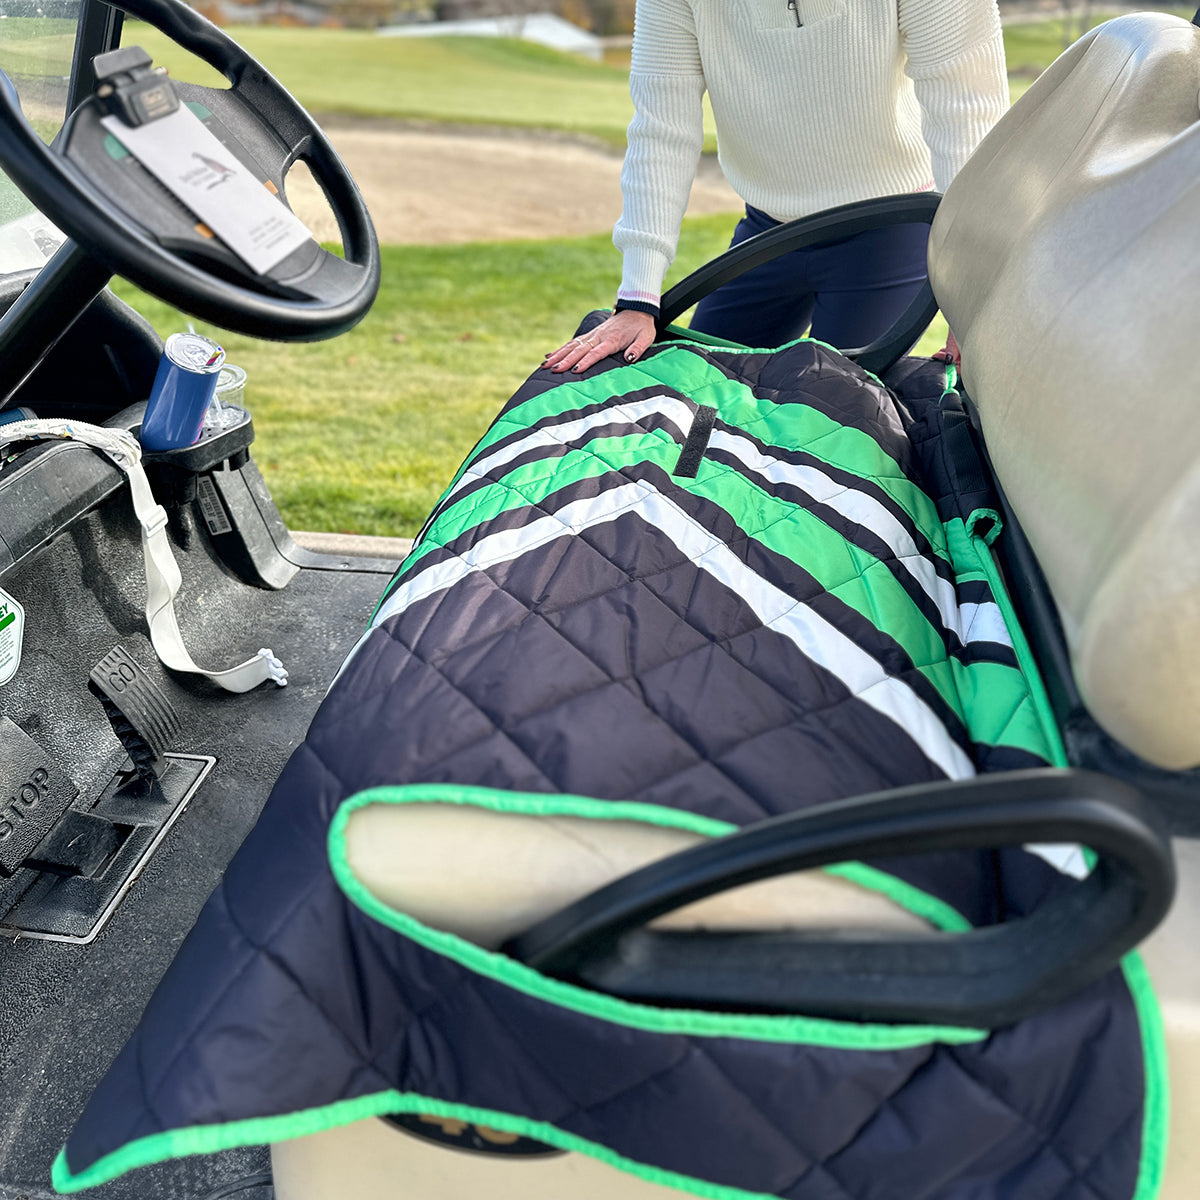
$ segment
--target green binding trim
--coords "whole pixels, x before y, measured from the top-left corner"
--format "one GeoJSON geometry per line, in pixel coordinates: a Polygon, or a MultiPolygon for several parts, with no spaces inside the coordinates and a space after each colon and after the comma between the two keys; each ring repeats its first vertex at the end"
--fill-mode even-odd
{"type": "Polygon", "coordinates": [[[378,900],[355,876],[346,853],[345,828],[353,811],[371,804],[451,803],[525,815],[561,815],[603,820],[627,820],[686,830],[711,838],[733,831],[736,826],[680,810],[632,801],[606,801],[580,796],[503,792],[485,788],[440,784],[374,787],[351,797],[339,806],[328,833],[329,858],[335,880],[352,903],[377,922],[472,971],[542,1001],[604,1021],[656,1033],[706,1037],[737,1037],[749,1040],[801,1044],[860,1050],[891,1050],[938,1043],[959,1044],[982,1040],[988,1034],[981,1030],[912,1024],[883,1025],[796,1016],[767,1016],[681,1009],[660,1009],[607,996],[548,977],[501,954],[481,948],[456,935],[434,929],[378,900]]]}
{"type": "Polygon", "coordinates": [[[274,1117],[252,1119],[152,1134],[129,1143],[74,1175],[61,1149],[50,1172],[55,1190],[65,1195],[105,1183],[130,1170],[193,1154],[210,1153],[251,1145],[272,1143],[315,1134],[367,1118],[396,1113],[408,1113],[459,1120],[538,1140],[560,1149],[585,1154],[615,1168],[651,1182],[714,1200],[775,1200],[771,1195],[719,1184],[645,1164],[623,1156],[602,1145],[544,1123],[516,1115],[390,1090],[352,1100],[274,1117]]]}
{"type": "MultiPolygon", "coordinates": [[[[739,1036],[754,1040],[792,1042],[861,1050],[896,1050],[940,1041],[960,1044],[984,1039],[985,1031],[929,1026],[879,1026],[801,1017],[760,1017],[650,1008],[598,995],[544,977],[518,963],[431,928],[380,903],[354,876],[346,856],[345,827],[353,812],[372,803],[451,803],[525,815],[567,815],[591,819],[630,820],[717,837],[737,830],[734,824],[688,812],[630,801],[602,801],[587,797],[514,793],[465,786],[426,784],[369,789],[345,801],[336,812],[328,838],[331,867],[338,883],[349,899],[374,920],[480,973],[552,1003],[630,1027],[703,1036],[739,1036]]],[[[78,1174],[71,1171],[63,1149],[52,1166],[52,1183],[64,1195],[103,1184],[130,1170],[175,1158],[306,1136],[373,1116],[406,1112],[465,1120],[533,1138],[562,1149],[586,1154],[644,1179],[715,1200],[771,1200],[766,1195],[717,1184],[636,1162],[597,1144],[539,1121],[415,1094],[390,1090],[290,1114],[167,1131],[139,1138],[102,1157],[78,1174]]],[[[948,931],[970,927],[951,906],[881,871],[855,862],[826,868],[831,873],[881,893],[948,931]]]]}
{"type": "Polygon", "coordinates": [[[944,380],[944,387],[942,397],[943,401],[948,394],[956,394],[957,390],[958,376],[958,372],[955,364],[951,361],[947,361],[945,365],[944,380]]]}
{"type": "MultiPolygon", "coordinates": [[[[1143,1054],[1143,1093],[1142,1151],[1135,1193],[1132,1200],[1156,1200],[1162,1187],[1169,1145],[1170,1107],[1169,1068],[1162,1011],[1149,973],[1140,954],[1135,951],[1126,955],[1121,963],[1122,972],[1134,1003],[1143,1054]]],[[[1099,857],[1090,847],[1084,846],[1082,852],[1089,868],[1093,870],[1099,857]]]]}
{"type": "Polygon", "coordinates": [[[1140,1031],[1144,1065],[1144,1086],[1141,1161],[1133,1200],[1156,1200],[1162,1187],[1165,1170],[1169,1138],[1170,1097],[1168,1060],[1162,1012],[1148,972],[1140,955],[1133,951],[1122,960],[1122,969],[1135,1006],[1140,1031]]]}

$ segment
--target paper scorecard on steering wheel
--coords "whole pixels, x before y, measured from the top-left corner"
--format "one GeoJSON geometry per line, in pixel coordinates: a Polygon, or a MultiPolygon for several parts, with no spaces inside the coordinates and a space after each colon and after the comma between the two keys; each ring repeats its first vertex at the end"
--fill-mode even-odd
{"type": "Polygon", "coordinates": [[[173,113],[139,126],[128,126],[119,116],[104,116],[101,123],[120,143],[255,272],[265,274],[312,237],[307,227],[226,148],[187,106],[182,105],[173,113]]]}

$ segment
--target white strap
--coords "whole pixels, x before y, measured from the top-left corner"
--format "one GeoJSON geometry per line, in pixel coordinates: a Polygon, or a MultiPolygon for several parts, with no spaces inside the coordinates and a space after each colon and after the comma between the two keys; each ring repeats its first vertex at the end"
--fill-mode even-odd
{"type": "Polygon", "coordinates": [[[129,431],[67,420],[22,420],[0,426],[0,446],[19,441],[61,438],[74,440],[100,450],[122,470],[129,480],[135,514],[141,526],[147,589],[146,614],[152,645],[163,664],[172,670],[202,675],[225,690],[242,694],[268,680],[285,687],[288,673],[270,649],[261,649],[255,657],[224,671],[206,671],[197,666],[184,645],[175,614],[174,601],[183,581],[166,533],[167,517],[164,509],[155,501],[141,461],[141,446],[129,431]]]}

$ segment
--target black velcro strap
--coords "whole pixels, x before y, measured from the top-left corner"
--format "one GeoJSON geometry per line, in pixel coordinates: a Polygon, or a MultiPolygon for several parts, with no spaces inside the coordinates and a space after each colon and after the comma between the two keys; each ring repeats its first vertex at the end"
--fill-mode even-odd
{"type": "Polygon", "coordinates": [[[967,413],[963,411],[943,411],[943,442],[947,458],[952,466],[959,496],[970,497],[970,507],[976,507],[976,497],[989,496],[993,489],[967,413]]]}
{"type": "Polygon", "coordinates": [[[701,405],[696,410],[687,439],[672,474],[680,477],[695,478],[708,444],[715,421],[716,410],[713,406],[701,405]]]}

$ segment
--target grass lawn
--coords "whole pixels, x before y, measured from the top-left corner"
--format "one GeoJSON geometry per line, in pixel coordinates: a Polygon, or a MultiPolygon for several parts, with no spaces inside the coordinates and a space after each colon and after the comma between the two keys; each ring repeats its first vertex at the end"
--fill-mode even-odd
{"type": "MultiPolygon", "coordinates": [[[[331,342],[290,345],[263,342],[195,324],[225,345],[229,359],[248,370],[246,404],[253,414],[257,436],[254,456],[292,528],[406,536],[414,534],[456,468],[502,404],[548,351],[569,338],[578,320],[603,298],[615,294],[620,262],[607,235],[554,241],[384,248],[382,291],[371,313],[355,330],[331,342]]],[[[686,221],[672,281],[719,253],[728,242],[731,219],[712,217],[686,221]]],[[[162,335],[187,327],[187,318],[121,280],[113,288],[151,320],[162,335]]],[[[942,344],[936,331],[928,339],[928,353],[942,344]]]]}
{"type": "MultiPolygon", "coordinates": [[[[609,144],[622,146],[632,111],[625,70],[515,40],[465,37],[429,38],[381,37],[366,31],[245,26],[228,32],[280,79],[308,110],[315,112],[552,129],[597,137],[609,144]]],[[[210,86],[223,84],[219,75],[147,26],[127,23],[123,41],[140,44],[175,76],[210,86]]]]}
{"type": "Polygon", "coordinates": [[[59,18],[5,16],[0,24],[0,67],[6,74],[19,76],[69,73],[72,59],[76,28],[75,20],[59,18]]]}
{"type": "MultiPolygon", "coordinates": [[[[1007,65],[1011,74],[1031,77],[1047,67],[1064,50],[1063,23],[1060,19],[1006,25],[1004,35],[1007,65]]],[[[1147,11],[1163,11],[1190,19],[1195,11],[1194,7],[1148,5],[1147,11]]],[[[1088,29],[1092,28],[1117,14],[1101,7],[1089,12],[1088,29]]],[[[1080,23],[1076,18],[1070,22],[1070,42],[1081,36],[1080,23]]]]}

